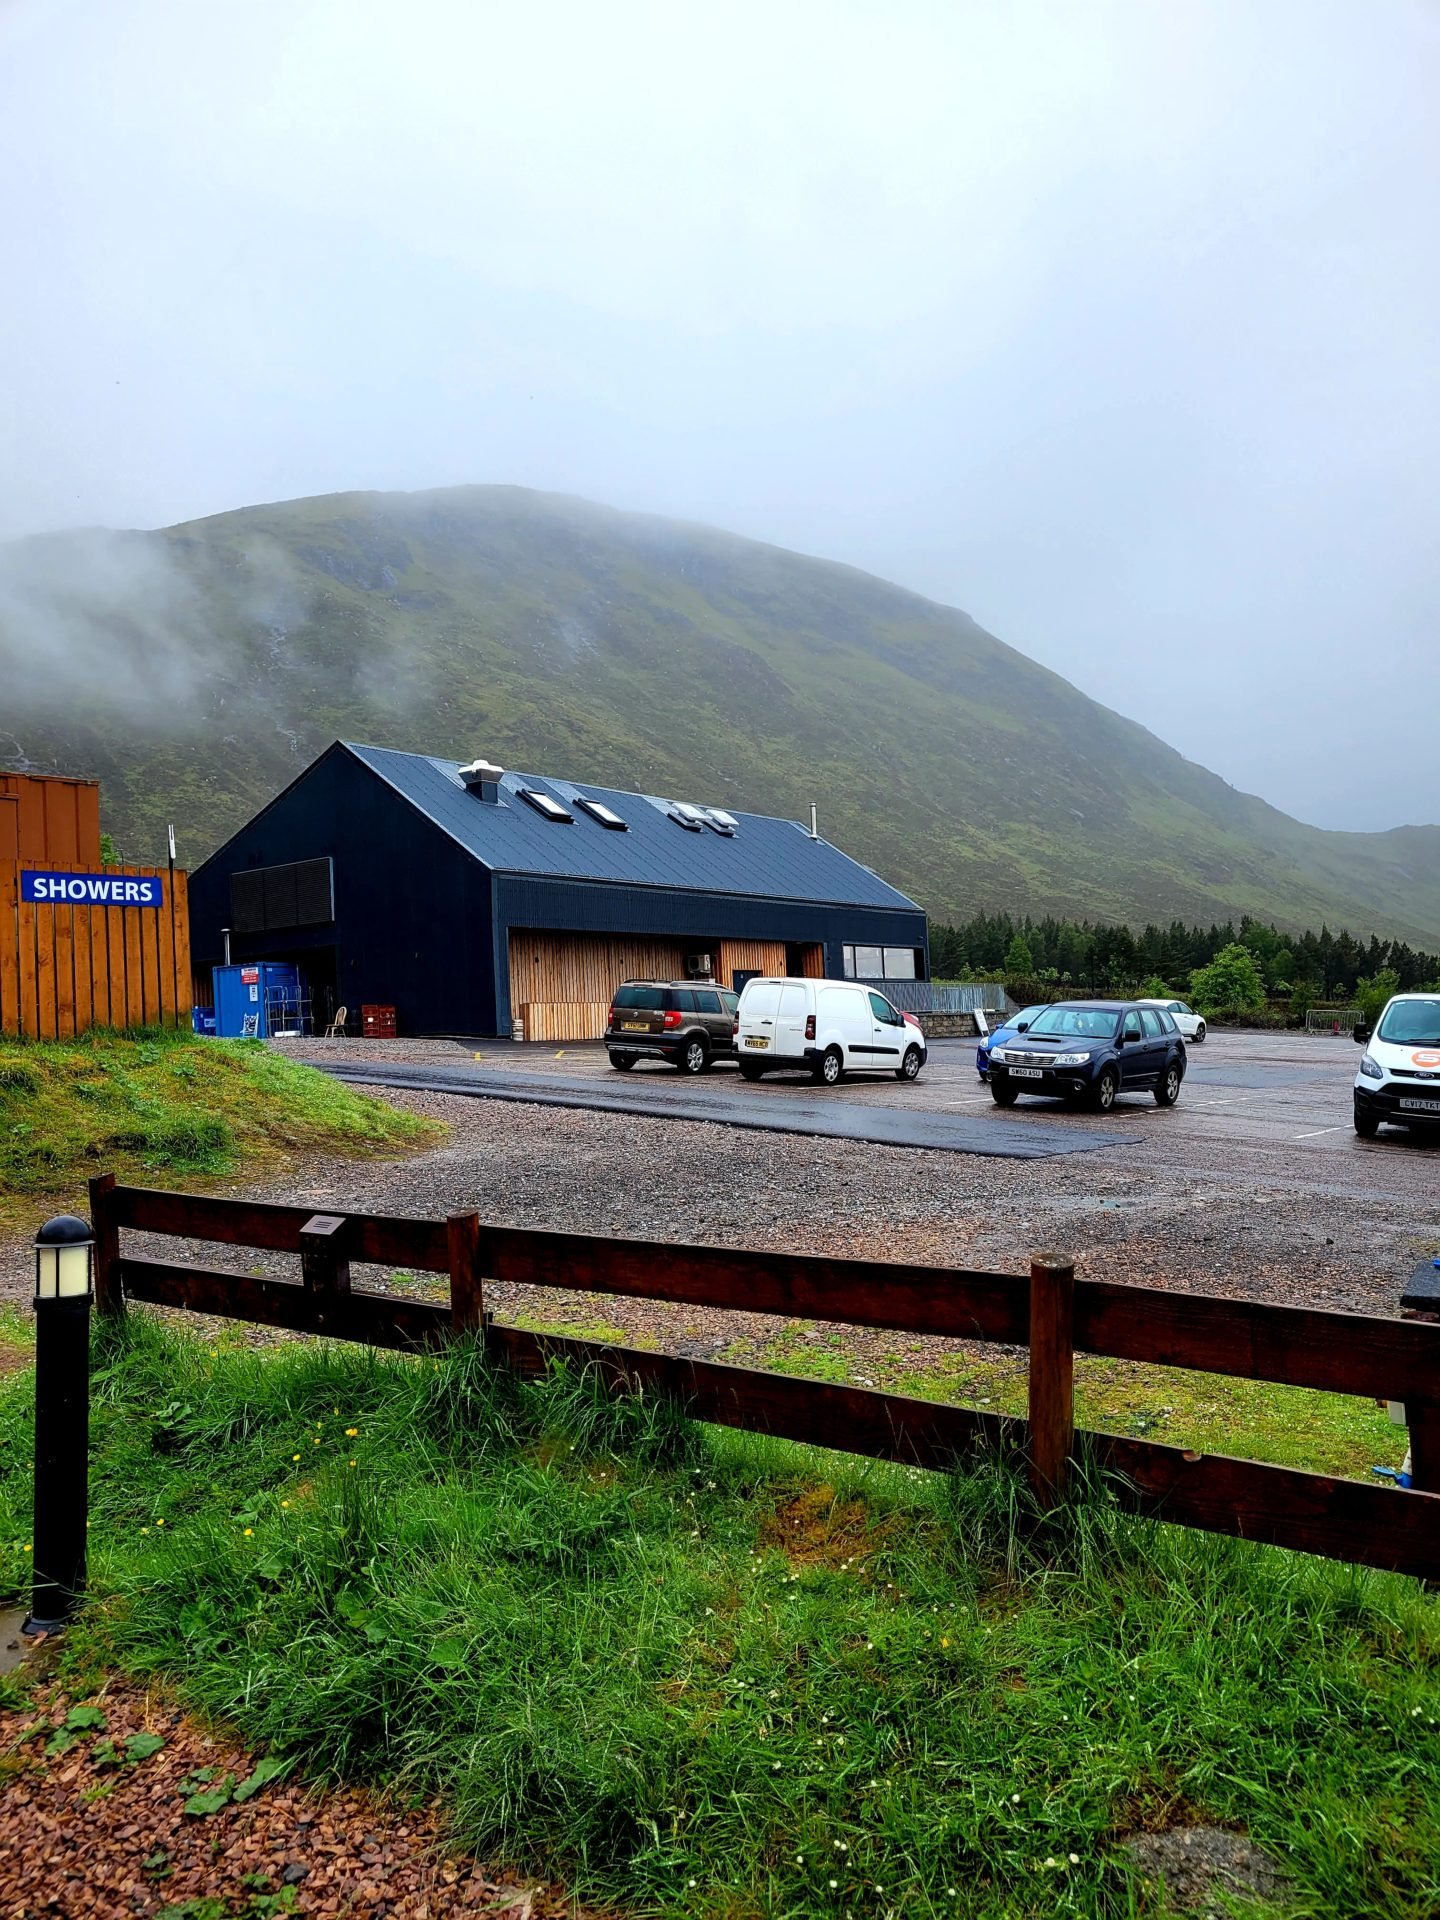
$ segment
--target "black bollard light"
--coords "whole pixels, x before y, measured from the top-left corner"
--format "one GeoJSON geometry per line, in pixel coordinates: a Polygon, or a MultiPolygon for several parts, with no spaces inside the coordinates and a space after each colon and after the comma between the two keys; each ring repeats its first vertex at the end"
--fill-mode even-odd
{"type": "Polygon", "coordinates": [[[85,1589],[89,1418],[89,1345],[93,1276],[93,1231],[84,1220],[65,1214],[45,1223],[36,1238],[36,1348],[33,1579],[31,1609],[22,1629],[27,1634],[61,1629],[74,1614],[85,1589]]]}

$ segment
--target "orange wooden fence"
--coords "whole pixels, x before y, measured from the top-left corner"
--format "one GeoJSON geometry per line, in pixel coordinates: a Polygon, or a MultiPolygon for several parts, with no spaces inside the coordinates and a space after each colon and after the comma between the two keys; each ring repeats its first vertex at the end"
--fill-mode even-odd
{"type": "MultiPolygon", "coordinates": [[[[189,1024],[192,1000],[186,874],[150,867],[118,866],[105,869],[107,877],[160,876],[165,884],[164,904],[157,909],[26,902],[20,898],[21,863],[0,861],[0,1034],[46,1039],[71,1037],[94,1027],[130,1028],[189,1024]]],[[[66,871],[53,864],[25,862],[26,871],[66,871]]]]}

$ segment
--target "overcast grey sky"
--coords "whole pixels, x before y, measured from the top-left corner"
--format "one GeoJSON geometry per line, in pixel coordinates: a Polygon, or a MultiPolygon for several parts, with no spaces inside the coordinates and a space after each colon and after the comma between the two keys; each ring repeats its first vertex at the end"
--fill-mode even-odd
{"type": "Polygon", "coordinates": [[[6,235],[0,321],[0,535],[85,523],[159,525],[258,501],[324,491],[508,480],[712,523],[861,565],[952,604],[1233,781],[1318,824],[1361,828],[1440,819],[1440,554],[1440,5],[1409,0],[1115,0],[653,4],[588,0],[0,0],[0,210],[6,235]]]}

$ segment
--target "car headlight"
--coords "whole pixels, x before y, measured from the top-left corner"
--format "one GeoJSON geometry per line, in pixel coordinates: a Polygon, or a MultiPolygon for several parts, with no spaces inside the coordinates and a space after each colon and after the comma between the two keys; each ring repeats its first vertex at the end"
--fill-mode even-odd
{"type": "Polygon", "coordinates": [[[1087,1051],[1078,1051],[1058,1054],[1054,1058],[1052,1064],[1057,1067],[1077,1067],[1088,1063],[1093,1055],[1087,1051]]]}
{"type": "Polygon", "coordinates": [[[1382,1080],[1384,1076],[1384,1068],[1367,1052],[1362,1057],[1359,1067],[1359,1074],[1367,1079],[1382,1080]]]}

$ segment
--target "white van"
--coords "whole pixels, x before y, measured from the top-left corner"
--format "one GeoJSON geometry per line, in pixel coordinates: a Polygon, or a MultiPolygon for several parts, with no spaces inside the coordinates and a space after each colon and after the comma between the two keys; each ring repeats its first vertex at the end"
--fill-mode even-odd
{"type": "Polygon", "coordinates": [[[1440,1126],[1440,993],[1410,993],[1392,997],[1374,1028],[1357,1025],[1353,1036],[1365,1049],[1354,1084],[1354,1128],[1362,1138],[1374,1138],[1382,1121],[1407,1127],[1440,1126]]]}
{"type": "Polygon", "coordinates": [[[883,994],[851,981],[757,977],[747,982],[741,994],[734,1031],[741,1075],[752,1082],[769,1070],[808,1068],[818,1082],[833,1086],[850,1071],[892,1071],[899,1080],[915,1080],[927,1057],[927,1041],[918,1021],[894,1008],[883,994]]]}

